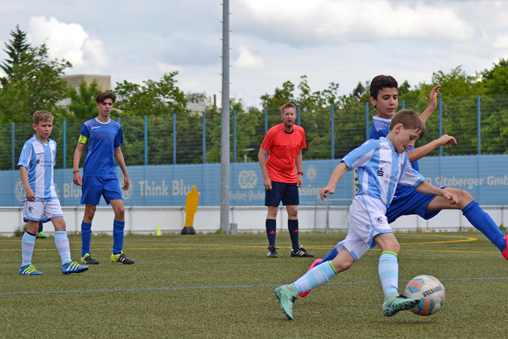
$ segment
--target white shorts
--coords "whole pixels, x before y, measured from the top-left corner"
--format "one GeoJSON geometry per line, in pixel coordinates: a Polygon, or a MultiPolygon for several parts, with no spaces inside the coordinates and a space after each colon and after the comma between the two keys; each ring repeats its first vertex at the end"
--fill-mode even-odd
{"type": "Polygon", "coordinates": [[[58,199],[46,201],[36,201],[34,202],[26,200],[24,203],[24,209],[23,214],[25,223],[29,220],[36,221],[42,221],[56,217],[63,217],[63,212],[60,203],[58,199]]]}
{"type": "Polygon", "coordinates": [[[354,198],[349,210],[349,228],[348,233],[345,239],[337,244],[335,248],[338,254],[343,248],[347,249],[356,261],[365,254],[368,249],[376,246],[372,239],[377,235],[383,233],[394,233],[389,225],[388,219],[385,215],[386,209],[380,200],[361,195],[354,198]]]}

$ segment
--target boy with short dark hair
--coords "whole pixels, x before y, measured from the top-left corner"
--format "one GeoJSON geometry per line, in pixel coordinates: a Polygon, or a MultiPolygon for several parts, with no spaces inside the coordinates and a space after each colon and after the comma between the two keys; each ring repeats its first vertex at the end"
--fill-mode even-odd
{"type": "Polygon", "coordinates": [[[61,258],[62,264],[61,270],[63,274],[80,273],[88,270],[88,266],[82,266],[71,260],[71,256],[65,223],[60,203],[54,187],[53,176],[53,169],[56,157],[56,142],[48,138],[52,131],[53,117],[51,113],[46,111],[36,111],[33,116],[33,128],[37,133],[25,143],[18,162],[21,180],[24,188],[24,207],[23,211],[24,219],[27,223],[27,229],[22,238],[22,264],[20,268],[20,275],[42,275],[31,262],[36,236],[40,222],[50,219],[55,227],[55,243],[61,258]]]}
{"type": "Polygon", "coordinates": [[[92,229],[92,222],[96,209],[102,195],[107,204],[111,203],[115,215],[113,225],[113,252],[111,256],[111,261],[126,264],[132,264],[136,262],[123,254],[124,229],[125,222],[123,198],[116,172],[115,157],[124,175],[124,183],[123,190],[127,190],[131,184],[121,148],[123,141],[123,133],[120,124],[109,118],[116,98],[115,93],[103,92],[96,96],[96,106],[99,111],[99,116],[84,123],[81,129],[80,135],[74,156],[73,167],[73,180],[76,185],[82,186],[82,194],[81,203],[86,205],[81,227],[82,247],[82,255],[81,262],[87,264],[99,264],[99,261],[92,257],[90,248],[92,229]],[[79,165],[83,149],[86,144],[86,155],[83,168],[83,179],[79,171],[79,165]]]}
{"type": "Polygon", "coordinates": [[[378,246],[383,250],[379,260],[378,272],[385,297],[382,308],[385,316],[390,317],[403,310],[409,310],[419,303],[420,299],[410,299],[398,295],[398,263],[397,258],[400,246],[390,227],[385,213],[393,198],[396,186],[400,184],[409,186],[420,192],[440,196],[451,204],[459,202],[457,196],[424,181],[424,177],[412,168],[406,150],[414,145],[415,141],[423,136],[426,127],[416,113],[410,110],[403,110],[392,120],[387,137],[368,141],[345,156],[332,174],[328,184],[320,192],[320,196],[323,200],[327,196],[334,193],[337,182],[350,170],[357,168],[360,187],[350,207],[348,232],[345,239],[337,244],[338,255],[333,259],[313,268],[293,283],[276,288],[274,293],[288,319],[293,320],[293,305],[298,295],[305,293],[316,287],[326,283],[337,274],[350,268],[370,248],[378,246]]]}

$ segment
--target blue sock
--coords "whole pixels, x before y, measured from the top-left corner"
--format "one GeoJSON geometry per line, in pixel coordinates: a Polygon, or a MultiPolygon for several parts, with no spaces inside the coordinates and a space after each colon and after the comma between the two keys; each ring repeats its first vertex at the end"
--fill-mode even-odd
{"type": "Polygon", "coordinates": [[[292,248],[295,250],[299,250],[299,225],[298,220],[288,220],[288,231],[289,231],[292,244],[292,248]]]}
{"type": "Polygon", "coordinates": [[[266,219],[266,230],[269,243],[270,246],[275,246],[276,236],[276,220],[272,219],[266,219]]]}
{"type": "Polygon", "coordinates": [[[394,293],[398,295],[398,267],[397,256],[395,253],[388,251],[384,251],[380,257],[378,267],[378,272],[383,290],[385,295],[394,293]]]}
{"type": "Polygon", "coordinates": [[[113,234],[114,241],[113,246],[113,253],[114,255],[122,253],[124,237],[124,233],[125,221],[119,221],[115,219],[114,221],[113,234]]]}
{"type": "Polygon", "coordinates": [[[61,257],[62,265],[67,263],[71,261],[71,255],[70,250],[69,243],[66,231],[55,231],[55,243],[58,251],[61,257]]]}
{"type": "Polygon", "coordinates": [[[316,266],[309,271],[293,283],[299,293],[303,293],[307,292],[316,287],[326,283],[333,277],[337,274],[337,273],[331,262],[327,262],[327,264],[320,266],[316,266]]]}
{"type": "Polygon", "coordinates": [[[81,229],[82,247],[82,253],[81,257],[83,257],[86,253],[91,254],[90,249],[91,238],[92,232],[91,227],[91,223],[87,223],[83,221],[81,225],[81,229]]]}
{"type": "Polygon", "coordinates": [[[27,232],[25,232],[22,238],[22,267],[29,265],[31,265],[31,260],[35,243],[35,240],[36,236],[31,234],[27,232]]]}
{"type": "Polygon", "coordinates": [[[502,252],[504,252],[506,248],[506,242],[504,238],[504,234],[502,232],[492,219],[487,213],[483,211],[477,202],[473,200],[462,210],[463,214],[474,227],[480,231],[502,252]]]}

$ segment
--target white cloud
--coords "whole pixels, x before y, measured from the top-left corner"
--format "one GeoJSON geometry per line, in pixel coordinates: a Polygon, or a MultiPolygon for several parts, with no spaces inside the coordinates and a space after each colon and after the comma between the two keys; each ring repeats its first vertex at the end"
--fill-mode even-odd
{"type": "Polygon", "coordinates": [[[266,67],[261,57],[255,55],[245,46],[241,46],[237,48],[237,52],[239,53],[239,57],[233,65],[239,68],[246,69],[262,69],[266,67]]]}
{"type": "Polygon", "coordinates": [[[176,71],[178,71],[180,75],[181,74],[185,72],[185,71],[184,67],[176,65],[167,64],[165,63],[157,62],[156,64],[159,71],[164,73],[168,73],[176,71]]]}
{"type": "Polygon", "coordinates": [[[495,41],[494,43],[494,47],[497,48],[508,48],[508,35],[499,35],[501,36],[497,36],[495,41]]]}
{"type": "Polygon", "coordinates": [[[414,6],[410,6],[403,2],[392,2],[385,0],[366,0],[362,1],[342,0],[316,0],[312,1],[302,0],[259,0],[255,1],[241,0],[239,6],[239,15],[231,17],[238,29],[245,33],[263,37],[269,41],[275,41],[295,46],[301,46],[321,44],[341,44],[349,42],[375,41],[381,39],[410,39],[448,41],[464,41],[471,37],[475,32],[474,28],[461,18],[451,9],[440,4],[428,5],[418,1],[414,6]]]}
{"type": "Polygon", "coordinates": [[[29,22],[28,41],[36,45],[46,44],[49,50],[50,57],[59,59],[63,58],[70,62],[75,67],[107,67],[109,64],[109,57],[106,52],[104,44],[100,39],[90,38],[88,34],[80,24],[70,23],[72,24],[63,23],[52,17],[48,20],[43,16],[32,16],[29,22]]]}

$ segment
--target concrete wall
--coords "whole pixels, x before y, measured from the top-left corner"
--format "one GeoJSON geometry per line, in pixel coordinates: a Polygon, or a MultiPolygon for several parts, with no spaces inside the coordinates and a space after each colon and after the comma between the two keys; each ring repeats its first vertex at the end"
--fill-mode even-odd
{"type": "MultiPolygon", "coordinates": [[[[155,233],[159,223],[162,232],[179,233],[183,227],[185,219],[184,207],[126,207],[126,231],[141,234],[155,233]]],[[[258,207],[230,207],[230,222],[237,224],[238,232],[265,232],[266,206],[258,207]]],[[[428,221],[428,230],[446,230],[451,231],[471,229],[471,225],[462,215],[461,211],[455,210],[446,210],[440,212],[437,216],[428,221]]],[[[194,219],[194,227],[197,232],[210,233],[220,229],[220,207],[199,207],[194,219]]],[[[22,207],[0,207],[0,236],[11,236],[17,228],[21,228],[25,224],[22,220],[22,207]]],[[[315,215],[319,230],[323,230],[326,224],[323,211],[316,212],[314,207],[300,206],[299,211],[300,231],[314,231],[315,215]]],[[[93,231],[96,232],[112,234],[113,212],[111,207],[98,207],[93,223],[93,231]]],[[[392,228],[397,231],[418,230],[427,230],[427,221],[417,216],[405,216],[400,218],[392,224],[392,228]]],[[[67,224],[67,229],[69,233],[79,232],[84,211],[84,207],[63,207],[64,218],[67,224]]],[[[331,232],[343,232],[347,230],[347,208],[341,207],[330,208],[330,217],[329,227],[331,232]]],[[[484,210],[493,218],[497,225],[508,225],[508,206],[483,206],[484,210]]],[[[282,206],[278,214],[277,225],[278,230],[287,230],[287,213],[282,206]]],[[[44,232],[51,235],[54,231],[52,224],[46,223],[44,232]]]]}

